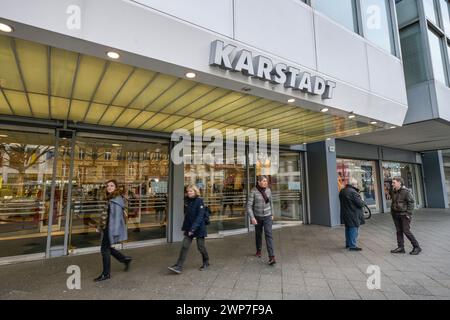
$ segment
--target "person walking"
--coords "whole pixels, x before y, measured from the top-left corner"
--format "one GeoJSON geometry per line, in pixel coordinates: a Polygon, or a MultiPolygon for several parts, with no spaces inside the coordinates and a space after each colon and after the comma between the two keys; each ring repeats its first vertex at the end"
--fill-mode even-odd
{"type": "Polygon", "coordinates": [[[251,222],[255,227],[256,257],[261,257],[262,247],[262,233],[264,229],[267,249],[269,257],[269,265],[274,265],[276,262],[274,250],[273,235],[272,230],[274,209],[273,211],[272,193],[268,185],[268,176],[258,176],[256,185],[250,192],[247,204],[247,211],[251,222]]]}
{"type": "Polygon", "coordinates": [[[362,249],[356,245],[359,234],[359,229],[360,225],[365,224],[363,209],[364,203],[360,195],[358,187],[357,189],[358,184],[356,179],[352,178],[349,185],[348,184],[339,192],[341,221],[345,226],[345,230],[346,248],[350,251],[361,251],[362,249]]]}
{"type": "Polygon", "coordinates": [[[103,266],[103,270],[100,276],[94,279],[95,282],[103,281],[110,278],[111,260],[111,255],[125,265],[125,271],[128,271],[132,258],[124,255],[110,245],[112,245],[127,240],[127,228],[124,215],[125,205],[123,197],[120,194],[117,181],[113,180],[109,180],[106,184],[106,191],[107,209],[101,217],[100,223],[97,229],[102,234],[101,247],[101,251],[103,266]]]}
{"type": "Polygon", "coordinates": [[[411,191],[405,187],[403,178],[399,177],[394,177],[392,180],[392,188],[390,192],[392,201],[391,204],[391,212],[396,229],[398,247],[390,252],[396,254],[405,253],[404,242],[404,234],[412,244],[413,250],[409,253],[412,255],[418,255],[422,250],[418,242],[410,229],[410,226],[412,218],[412,213],[414,209],[414,198],[411,191]]]}
{"type": "Polygon", "coordinates": [[[209,261],[209,256],[205,244],[205,238],[207,237],[206,222],[206,209],[203,200],[200,196],[200,190],[194,185],[189,185],[186,189],[186,195],[184,207],[184,220],[182,228],[184,232],[184,237],[178,259],[175,265],[167,268],[174,273],[180,274],[182,273],[183,267],[190,247],[194,238],[197,240],[197,247],[202,256],[202,264],[199,270],[204,271],[210,266],[209,261]]]}

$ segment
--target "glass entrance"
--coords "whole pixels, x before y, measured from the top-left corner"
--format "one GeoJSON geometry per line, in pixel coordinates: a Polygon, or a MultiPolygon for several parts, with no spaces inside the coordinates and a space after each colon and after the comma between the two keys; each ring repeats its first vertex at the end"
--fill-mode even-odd
{"type": "Polygon", "coordinates": [[[301,153],[284,151],[280,150],[278,165],[278,171],[271,174],[271,164],[268,159],[264,164],[257,160],[252,180],[251,189],[256,185],[256,177],[260,175],[267,175],[269,178],[269,186],[273,192],[274,210],[274,222],[298,222],[303,220],[304,197],[303,182],[303,168],[301,153]]]}
{"type": "Polygon", "coordinates": [[[72,249],[95,246],[100,244],[100,238],[94,229],[106,204],[105,195],[105,182],[111,179],[117,180],[121,192],[125,199],[129,215],[127,224],[129,229],[128,241],[139,241],[166,238],[166,218],[168,198],[167,190],[169,162],[168,144],[161,142],[139,142],[135,141],[94,138],[82,136],[77,138],[74,155],[73,182],[70,245],[72,249]]]}
{"type": "MultiPolygon", "coordinates": [[[[52,172],[55,150],[55,142],[54,133],[23,132],[0,130],[0,257],[39,253],[45,252],[48,226],[48,211],[50,207],[52,172]]],[[[58,223],[58,219],[54,218],[54,223],[58,223]]]]}

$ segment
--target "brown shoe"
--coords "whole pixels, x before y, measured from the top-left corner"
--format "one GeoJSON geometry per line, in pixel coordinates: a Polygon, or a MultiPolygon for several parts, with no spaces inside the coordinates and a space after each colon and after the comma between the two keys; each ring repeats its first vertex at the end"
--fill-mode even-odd
{"type": "Polygon", "coordinates": [[[271,265],[277,264],[276,263],[275,256],[271,256],[273,257],[270,257],[268,264],[271,265]]]}

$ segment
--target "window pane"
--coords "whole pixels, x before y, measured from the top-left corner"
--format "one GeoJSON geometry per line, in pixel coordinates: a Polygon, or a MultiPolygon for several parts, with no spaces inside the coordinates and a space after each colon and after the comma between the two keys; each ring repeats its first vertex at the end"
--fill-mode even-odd
{"type": "Polygon", "coordinates": [[[398,22],[398,26],[404,25],[410,21],[414,20],[414,19],[418,18],[418,10],[416,1],[407,0],[403,0],[399,1],[397,0],[396,3],[398,22]]]}
{"type": "Polygon", "coordinates": [[[356,13],[355,0],[341,0],[337,1],[321,0],[312,0],[312,6],[319,11],[323,13],[342,25],[351,30],[357,33],[356,13]]]}
{"type": "Polygon", "coordinates": [[[407,87],[408,86],[428,80],[426,77],[425,60],[423,47],[421,44],[421,36],[419,22],[413,25],[403,29],[400,32],[401,45],[402,49],[403,63],[407,87]]]}
{"type": "MultiPolygon", "coordinates": [[[[55,153],[54,142],[54,135],[48,134],[16,132],[0,130],[0,257],[29,254],[40,253],[45,251],[47,236],[51,193],[52,171],[55,153]]],[[[59,219],[56,218],[56,205],[53,212],[53,224],[58,223],[59,219]]],[[[59,200],[55,197],[55,203],[59,200]]]]}
{"type": "Polygon", "coordinates": [[[450,36],[450,17],[449,13],[450,7],[450,3],[446,0],[440,0],[441,9],[443,22],[443,27],[448,36],[449,34],[450,36]]]}
{"type": "Polygon", "coordinates": [[[376,161],[371,161],[348,159],[337,159],[338,187],[340,192],[348,183],[349,185],[352,178],[357,180],[361,196],[364,202],[368,205],[372,212],[379,212],[380,197],[378,187],[378,178],[376,172],[376,161]]]}
{"type": "Polygon", "coordinates": [[[434,4],[434,0],[423,0],[423,1],[425,12],[426,17],[435,24],[437,25],[437,17],[436,10],[434,4]]]}
{"type": "Polygon", "coordinates": [[[420,208],[424,206],[423,193],[422,186],[420,182],[422,177],[420,173],[421,169],[419,165],[415,164],[400,163],[388,162],[382,162],[383,169],[384,183],[384,190],[386,202],[386,207],[389,212],[392,203],[391,198],[390,192],[392,188],[392,179],[397,176],[403,177],[405,187],[411,190],[413,194],[415,201],[415,208],[420,208]]]}
{"type": "Polygon", "coordinates": [[[361,0],[361,6],[363,21],[364,36],[369,40],[392,53],[394,52],[392,26],[389,6],[386,0],[361,0]]]}
{"type": "Polygon", "coordinates": [[[429,40],[433,67],[434,75],[434,79],[440,81],[445,84],[446,82],[444,65],[443,61],[442,54],[441,40],[439,36],[432,31],[430,29],[428,32],[429,36],[429,40]]]}

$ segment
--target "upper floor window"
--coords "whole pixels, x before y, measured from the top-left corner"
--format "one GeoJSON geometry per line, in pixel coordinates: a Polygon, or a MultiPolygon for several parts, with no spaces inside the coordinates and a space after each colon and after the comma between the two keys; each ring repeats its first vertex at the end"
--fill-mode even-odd
{"type": "Polygon", "coordinates": [[[388,0],[361,0],[361,10],[363,19],[362,20],[364,37],[373,42],[382,48],[392,53],[395,53],[393,31],[393,24],[391,18],[391,8],[388,0]]]}
{"type": "Polygon", "coordinates": [[[434,0],[423,0],[423,3],[426,17],[432,22],[436,25],[438,25],[437,21],[437,13],[434,0]]]}
{"type": "Polygon", "coordinates": [[[311,3],[314,8],[328,16],[332,19],[349,29],[355,32],[358,32],[356,14],[356,0],[341,0],[337,1],[321,0],[312,0],[311,3]]]}
{"type": "Polygon", "coordinates": [[[439,0],[440,2],[441,11],[442,21],[442,26],[447,35],[450,37],[450,2],[447,0],[439,0]]]}

